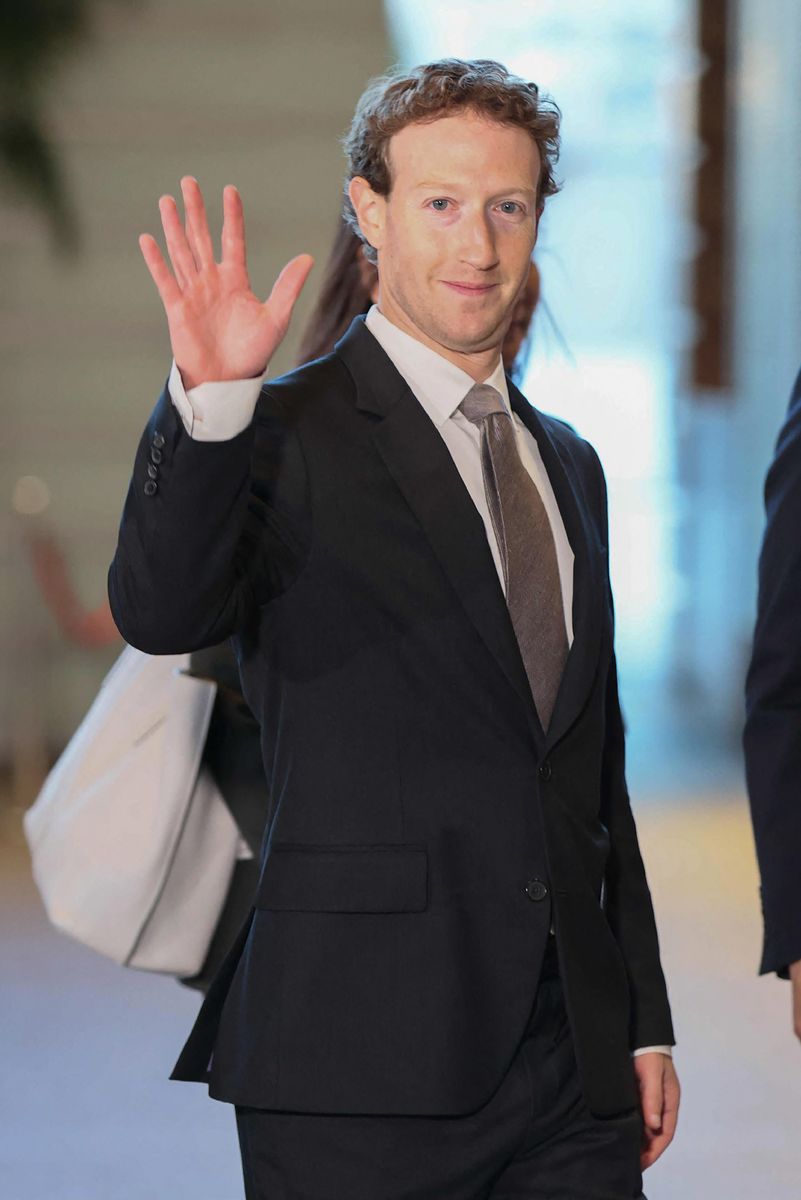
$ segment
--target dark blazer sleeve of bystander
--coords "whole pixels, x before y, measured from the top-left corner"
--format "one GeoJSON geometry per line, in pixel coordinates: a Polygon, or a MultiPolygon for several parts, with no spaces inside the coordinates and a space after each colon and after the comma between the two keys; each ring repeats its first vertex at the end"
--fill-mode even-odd
{"type": "Polygon", "coordinates": [[[789,964],[801,959],[801,377],[799,373],[765,484],[766,525],[759,562],[757,615],[752,655],[747,677],[744,743],[747,782],[761,881],[764,935],[760,973],[776,972],[786,977],[789,964]]]}

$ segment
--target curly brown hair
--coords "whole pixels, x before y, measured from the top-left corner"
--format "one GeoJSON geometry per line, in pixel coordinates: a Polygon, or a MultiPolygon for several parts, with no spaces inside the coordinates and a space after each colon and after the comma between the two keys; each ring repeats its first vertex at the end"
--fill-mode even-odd
{"type": "MultiPolygon", "coordinates": [[[[374,79],[360,98],[349,130],[343,141],[348,161],[344,218],[361,238],[358,222],[347,194],[347,187],[353,177],[362,176],[379,195],[389,195],[391,187],[389,145],[391,137],[409,124],[433,121],[467,108],[502,124],[514,125],[525,129],[536,143],[540,157],[540,173],[538,183],[538,204],[541,208],[546,198],[560,190],[554,172],[559,153],[561,111],[549,97],[541,95],[537,85],[511,73],[499,62],[487,59],[471,60],[448,58],[419,66],[407,72],[399,69],[374,79]]],[[[375,251],[367,244],[365,254],[374,262],[375,251]]]]}

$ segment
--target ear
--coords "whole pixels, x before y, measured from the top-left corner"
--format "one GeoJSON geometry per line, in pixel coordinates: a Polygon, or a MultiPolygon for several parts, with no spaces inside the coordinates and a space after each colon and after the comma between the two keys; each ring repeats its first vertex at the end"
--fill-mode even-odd
{"type": "Polygon", "coordinates": [[[362,233],[368,243],[377,251],[381,249],[384,237],[386,198],[374,192],[367,180],[360,176],[353,177],[348,186],[348,194],[362,233]]]}

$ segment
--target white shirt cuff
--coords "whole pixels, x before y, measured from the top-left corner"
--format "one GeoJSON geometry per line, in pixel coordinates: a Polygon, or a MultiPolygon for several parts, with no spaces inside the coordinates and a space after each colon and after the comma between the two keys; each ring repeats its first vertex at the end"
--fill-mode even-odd
{"type": "Polygon", "coordinates": [[[252,379],[211,382],[205,382],[186,392],[177,364],[173,361],[168,383],[169,394],[187,432],[193,440],[212,442],[230,440],[247,428],[252,421],[264,377],[252,379]]]}
{"type": "Polygon", "coordinates": [[[636,1057],[648,1053],[661,1053],[672,1059],[672,1047],[664,1045],[657,1045],[635,1049],[632,1053],[632,1057],[636,1057]]]}

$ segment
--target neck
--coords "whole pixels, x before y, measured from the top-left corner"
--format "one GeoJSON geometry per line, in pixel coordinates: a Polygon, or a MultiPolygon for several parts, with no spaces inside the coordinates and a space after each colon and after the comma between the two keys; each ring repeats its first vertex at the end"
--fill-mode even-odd
{"type": "Polygon", "coordinates": [[[383,316],[401,330],[461,369],[477,383],[485,381],[494,371],[501,357],[501,342],[472,352],[459,351],[439,342],[417,326],[397,306],[379,301],[378,306],[383,316]]]}

